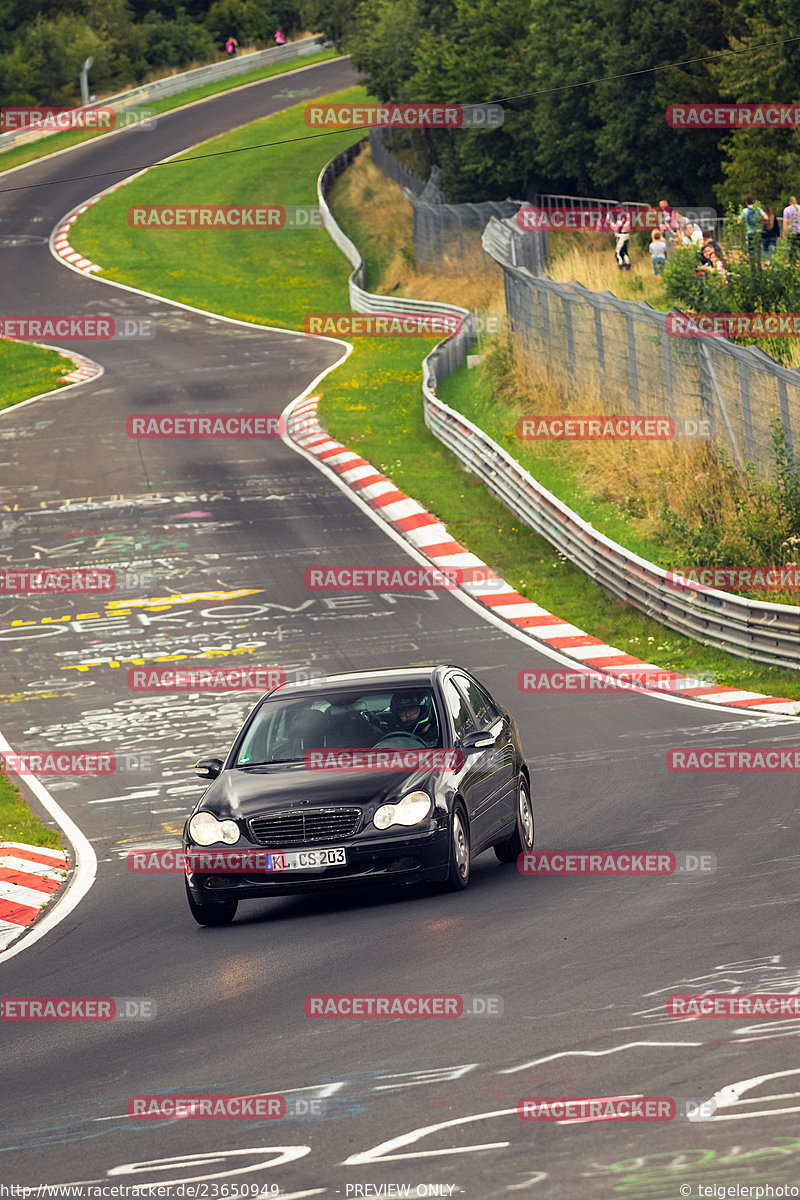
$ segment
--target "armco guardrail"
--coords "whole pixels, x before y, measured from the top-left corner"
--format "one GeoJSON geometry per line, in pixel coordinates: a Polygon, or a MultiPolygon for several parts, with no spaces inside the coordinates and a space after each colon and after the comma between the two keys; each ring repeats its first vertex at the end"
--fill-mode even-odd
{"type": "Polygon", "coordinates": [[[471,315],[468,310],[456,305],[371,294],[365,290],[366,268],[360,252],[338,226],[327,203],[327,194],[333,183],[360,152],[367,139],[363,139],[329,162],[318,177],[317,189],[322,223],[332,239],[354,268],[348,280],[350,305],[354,311],[364,313],[400,314],[407,313],[435,313],[455,314],[461,318],[461,327],[458,333],[436,348],[441,350],[442,377],[464,362],[474,336],[471,315]]]}
{"type": "MultiPolygon", "coordinates": [[[[211,64],[157,80],[90,104],[86,108],[110,108],[121,112],[150,100],[159,99],[282,61],[303,57],[314,53],[330,45],[322,35],[314,35],[294,42],[211,64]]],[[[28,130],[11,131],[0,136],[0,150],[46,136],[50,136],[53,130],[28,130]]]]}
{"type": "Polygon", "coordinates": [[[436,437],[454,453],[461,463],[483,481],[492,493],[519,517],[610,594],[679,633],[732,654],[781,667],[796,668],[800,662],[800,607],[748,600],[718,590],[685,591],[667,583],[669,573],[602,535],[550,492],[483,431],[436,397],[436,384],[464,361],[473,337],[467,311],[457,306],[372,295],[364,290],[365,270],[362,255],[336,224],[325,199],[330,185],[360,151],[356,145],[324,167],[317,184],[323,224],[354,268],[349,280],[351,306],[358,312],[456,312],[465,318],[461,333],[437,345],[423,362],[423,391],[426,423],[436,437]]]}
{"type": "Polygon", "coordinates": [[[724,651],[779,667],[797,667],[800,662],[800,609],[796,607],[749,600],[711,589],[699,591],[683,590],[667,583],[668,573],[602,535],[535,480],[519,463],[474,424],[439,400],[429,384],[424,383],[426,422],[434,434],[510,509],[606,591],[673,630],[724,651]]]}

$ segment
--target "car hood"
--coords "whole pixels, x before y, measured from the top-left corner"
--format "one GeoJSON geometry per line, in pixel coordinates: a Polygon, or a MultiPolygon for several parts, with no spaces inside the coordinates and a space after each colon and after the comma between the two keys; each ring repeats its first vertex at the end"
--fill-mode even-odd
{"type": "Polygon", "coordinates": [[[244,769],[234,768],[223,771],[203,795],[198,807],[212,812],[219,817],[246,818],[268,811],[336,804],[359,804],[380,803],[420,787],[432,794],[432,786],[437,774],[429,770],[369,772],[358,770],[310,770],[301,762],[244,769]]]}

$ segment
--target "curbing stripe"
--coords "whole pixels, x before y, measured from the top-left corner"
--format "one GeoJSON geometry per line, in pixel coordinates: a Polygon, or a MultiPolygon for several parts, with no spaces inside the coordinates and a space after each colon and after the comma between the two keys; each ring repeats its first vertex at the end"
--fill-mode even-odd
{"type": "MultiPolygon", "coordinates": [[[[487,580],[498,578],[494,572],[452,538],[440,520],[400,490],[371,464],[324,434],[315,415],[320,396],[303,397],[287,411],[287,437],[336,472],[344,485],[367,500],[371,508],[410,544],[440,568],[459,566],[479,566],[485,568],[487,580]],[[303,414],[302,426],[297,418],[303,414]]],[[[484,607],[522,632],[534,643],[546,644],[580,665],[611,674],[623,670],[627,673],[659,672],[678,682],[691,678],[636,658],[550,613],[508,585],[489,589],[485,581],[463,584],[461,589],[484,607]]],[[[798,715],[798,702],[787,699],[721,686],[674,688],[679,696],[727,707],[798,715]]]]}
{"type": "Polygon", "coordinates": [[[14,842],[1,842],[0,847],[0,952],[6,950],[8,946],[33,925],[69,878],[70,862],[66,853],[60,850],[14,842]]]}

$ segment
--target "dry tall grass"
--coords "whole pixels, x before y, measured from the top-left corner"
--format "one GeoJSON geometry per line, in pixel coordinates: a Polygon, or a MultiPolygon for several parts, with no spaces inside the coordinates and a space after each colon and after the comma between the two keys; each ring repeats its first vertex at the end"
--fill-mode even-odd
{"type": "Polygon", "coordinates": [[[641,239],[634,235],[629,242],[630,271],[620,271],[614,255],[614,240],[612,236],[591,232],[550,234],[551,259],[547,274],[556,281],[563,282],[577,281],[589,289],[597,292],[608,291],[621,299],[630,300],[644,300],[656,307],[662,306],[663,284],[654,275],[649,251],[639,244],[641,239]]]}
{"type": "MultiPolygon", "coordinates": [[[[705,443],[670,441],[586,441],[555,441],[547,444],[547,452],[575,472],[578,481],[589,493],[639,520],[643,534],[657,539],[662,530],[662,511],[665,504],[692,524],[704,520],[735,519],[735,505],[720,465],[705,443]]],[[[554,374],[532,357],[516,353],[500,394],[509,407],[509,428],[515,428],[518,416],[625,415],[625,408],[604,390],[599,378],[579,391],[567,392],[554,374]]]]}
{"type": "Polygon", "coordinates": [[[336,184],[333,203],[360,214],[373,238],[372,252],[377,260],[380,274],[379,292],[386,295],[397,294],[425,300],[448,302],[481,312],[505,313],[503,272],[499,265],[481,250],[479,234],[468,236],[464,255],[455,245],[435,273],[417,270],[413,246],[413,211],[400,186],[382,174],[367,149],[336,184]]]}

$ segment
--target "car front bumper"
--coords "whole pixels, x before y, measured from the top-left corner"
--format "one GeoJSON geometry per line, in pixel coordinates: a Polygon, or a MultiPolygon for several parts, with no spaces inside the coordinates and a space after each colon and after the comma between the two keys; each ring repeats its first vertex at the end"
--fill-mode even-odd
{"type": "MultiPolygon", "coordinates": [[[[196,900],[206,904],[219,900],[258,898],[354,887],[439,882],[446,878],[449,867],[449,839],[447,822],[428,821],[423,831],[399,833],[385,837],[358,838],[336,842],[346,849],[347,864],[318,869],[239,874],[207,873],[193,871],[185,873],[187,884],[196,900]]],[[[210,848],[185,843],[184,850],[199,854],[208,853],[210,848]]],[[[326,849],[326,845],[283,848],[286,849],[326,849]]],[[[263,853],[264,848],[250,845],[247,850],[263,853]]]]}

